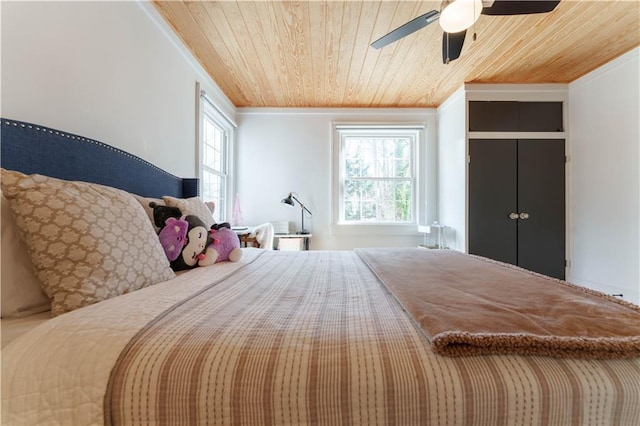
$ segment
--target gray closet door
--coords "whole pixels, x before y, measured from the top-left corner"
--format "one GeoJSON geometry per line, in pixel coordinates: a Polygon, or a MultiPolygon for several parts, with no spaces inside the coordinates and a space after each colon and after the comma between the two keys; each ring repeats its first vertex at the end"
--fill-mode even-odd
{"type": "Polygon", "coordinates": [[[561,279],[565,279],[565,147],[564,140],[554,139],[544,140],[518,140],[518,210],[520,214],[518,221],[518,266],[561,279]]]}
{"type": "Polygon", "coordinates": [[[469,168],[469,253],[475,254],[520,266],[539,273],[563,279],[565,275],[565,163],[564,140],[470,139],[469,144],[470,161],[469,168]]]}
{"type": "Polygon", "coordinates": [[[471,139],[469,143],[470,160],[469,169],[469,253],[475,254],[508,263],[517,264],[517,220],[510,218],[510,213],[517,214],[517,140],[499,139],[491,140],[487,139],[477,140],[471,139]]]}

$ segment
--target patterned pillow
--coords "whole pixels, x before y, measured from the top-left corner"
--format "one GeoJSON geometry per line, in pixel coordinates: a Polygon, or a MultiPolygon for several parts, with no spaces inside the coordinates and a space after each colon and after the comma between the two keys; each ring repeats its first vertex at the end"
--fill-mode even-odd
{"type": "Polygon", "coordinates": [[[25,175],[21,173],[2,169],[1,177],[2,190],[6,198],[11,200],[11,208],[35,269],[46,293],[52,300],[52,315],[57,315],[169,279],[175,276],[144,210],[132,195],[114,188],[83,182],[71,182],[40,175],[25,175]]]}
{"type": "Polygon", "coordinates": [[[180,199],[168,196],[164,196],[163,199],[166,204],[171,207],[176,207],[180,209],[183,215],[194,215],[201,219],[205,224],[207,229],[211,228],[215,221],[210,210],[200,198],[196,197],[184,199],[180,199]]]}

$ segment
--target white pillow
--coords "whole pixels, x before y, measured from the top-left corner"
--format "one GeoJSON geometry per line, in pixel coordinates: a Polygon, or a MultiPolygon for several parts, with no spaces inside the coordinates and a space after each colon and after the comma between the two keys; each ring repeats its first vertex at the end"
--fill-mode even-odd
{"type": "Polygon", "coordinates": [[[21,238],[10,207],[10,201],[5,198],[0,191],[1,223],[1,249],[0,253],[1,289],[0,297],[1,301],[1,318],[21,317],[50,310],[51,304],[49,299],[43,290],[40,281],[36,276],[31,260],[24,243],[21,238]]]}
{"type": "Polygon", "coordinates": [[[159,198],[153,198],[140,196],[136,194],[130,194],[141,204],[145,211],[156,232],[160,230],[155,224],[153,213],[153,208],[149,206],[149,202],[155,202],[157,205],[164,206],[165,204],[163,200],[159,198]]]}
{"type": "Polygon", "coordinates": [[[199,197],[185,198],[181,199],[164,195],[163,200],[167,206],[176,207],[180,209],[183,215],[194,215],[201,219],[208,230],[215,222],[211,210],[199,197]]]}

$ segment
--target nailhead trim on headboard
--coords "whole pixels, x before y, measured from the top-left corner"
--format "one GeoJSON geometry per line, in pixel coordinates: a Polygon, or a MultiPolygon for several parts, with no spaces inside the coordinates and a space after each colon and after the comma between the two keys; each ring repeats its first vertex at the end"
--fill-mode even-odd
{"type": "Polygon", "coordinates": [[[159,171],[169,176],[176,177],[176,176],[154,165],[139,157],[122,150],[98,141],[87,138],[66,133],[40,126],[5,120],[3,124],[10,126],[27,128],[46,133],[49,133],[75,140],[79,140],[84,142],[88,142],[107,149],[117,152],[142,163],[159,171]]]}
{"type": "Polygon", "coordinates": [[[2,137],[0,163],[3,167],[29,174],[38,173],[62,179],[86,181],[110,186],[143,196],[156,198],[166,195],[182,198],[199,196],[199,180],[195,178],[180,178],[135,155],[96,140],[31,123],[4,118],[0,118],[0,126],[2,137]]]}

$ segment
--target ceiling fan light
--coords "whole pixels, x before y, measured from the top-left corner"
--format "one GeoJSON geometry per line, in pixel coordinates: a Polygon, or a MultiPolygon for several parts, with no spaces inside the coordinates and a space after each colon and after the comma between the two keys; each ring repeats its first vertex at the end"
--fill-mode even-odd
{"type": "Polygon", "coordinates": [[[457,33],[465,30],[473,25],[480,15],[483,7],[482,0],[454,0],[443,9],[440,15],[439,22],[444,32],[451,33],[457,33]]]}

